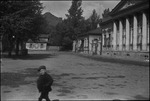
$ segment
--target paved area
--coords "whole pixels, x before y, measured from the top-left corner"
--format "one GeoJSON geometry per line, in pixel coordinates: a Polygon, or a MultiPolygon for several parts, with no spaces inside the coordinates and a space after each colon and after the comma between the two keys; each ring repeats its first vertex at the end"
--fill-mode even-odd
{"type": "Polygon", "coordinates": [[[39,52],[34,52],[30,51],[29,56],[21,57],[16,57],[8,58],[4,56],[2,60],[1,75],[1,100],[4,101],[14,100],[14,101],[18,100],[22,101],[23,100],[35,100],[39,98],[39,93],[36,87],[36,80],[38,76],[37,69],[41,64],[47,66],[48,73],[51,74],[54,79],[54,83],[52,87],[53,91],[49,95],[51,99],[60,99],[61,101],[68,100],[111,100],[115,99],[126,100],[149,100],[149,66],[136,65],[132,64],[125,64],[120,63],[103,61],[99,60],[91,59],[74,54],[70,52],[43,52],[39,54],[39,52]]]}

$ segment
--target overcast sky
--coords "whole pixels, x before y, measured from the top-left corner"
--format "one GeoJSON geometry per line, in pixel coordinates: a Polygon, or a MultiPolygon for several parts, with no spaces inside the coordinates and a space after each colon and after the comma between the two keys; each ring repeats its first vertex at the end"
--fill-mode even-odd
{"type": "MultiPolygon", "coordinates": [[[[110,8],[108,9],[112,10],[120,1],[121,0],[99,0],[95,1],[89,0],[83,0],[82,2],[82,6],[81,6],[83,10],[83,16],[86,18],[88,18],[91,14],[94,8],[95,10],[96,8],[97,13],[101,16],[99,17],[103,17],[100,15],[103,13],[104,9],[110,8]]],[[[54,15],[58,17],[66,18],[65,14],[68,14],[68,11],[70,7],[72,2],[68,0],[69,1],[59,0],[57,1],[40,1],[43,3],[44,9],[42,13],[49,12],[50,12],[54,15]]]]}

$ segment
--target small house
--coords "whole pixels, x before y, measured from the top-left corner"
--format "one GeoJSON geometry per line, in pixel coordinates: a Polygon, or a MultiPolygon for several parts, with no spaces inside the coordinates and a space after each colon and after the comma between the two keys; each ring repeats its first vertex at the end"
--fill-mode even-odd
{"type": "Polygon", "coordinates": [[[74,40],[73,45],[73,51],[76,52],[80,52],[88,54],[97,55],[97,54],[101,54],[102,46],[101,48],[102,44],[101,46],[102,42],[101,34],[102,36],[101,29],[102,28],[98,28],[94,30],[92,30],[86,33],[79,36],[77,40],[74,40]]]}
{"type": "Polygon", "coordinates": [[[33,41],[34,40],[29,39],[26,44],[26,49],[31,50],[47,50],[47,45],[49,38],[49,37],[50,36],[46,35],[43,34],[39,36],[37,40],[33,41]]]}

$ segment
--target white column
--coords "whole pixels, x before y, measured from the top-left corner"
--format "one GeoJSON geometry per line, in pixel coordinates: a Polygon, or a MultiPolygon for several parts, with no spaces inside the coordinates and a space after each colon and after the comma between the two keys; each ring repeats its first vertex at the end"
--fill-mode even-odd
{"type": "Polygon", "coordinates": [[[102,36],[102,44],[103,46],[105,41],[104,40],[104,33],[102,36]]]}
{"type": "Polygon", "coordinates": [[[142,41],[142,50],[146,51],[147,41],[146,43],[147,39],[146,41],[147,37],[146,35],[147,33],[147,23],[146,14],[144,12],[142,15],[142,36],[143,34],[142,41]]]}
{"type": "Polygon", "coordinates": [[[83,49],[84,54],[86,51],[86,47],[85,49],[86,45],[86,38],[84,38],[84,42],[83,49]]]}
{"type": "Polygon", "coordinates": [[[137,18],[138,17],[134,16],[134,22],[133,27],[134,27],[133,40],[133,50],[136,51],[137,51],[137,18]]]}
{"type": "MultiPolygon", "coordinates": [[[[148,21],[147,30],[147,44],[149,44],[149,20],[148,21]]],[[[149,51],[149,45],[147,45],[147,51],[149,51]]],[[[149,19],[149,17],[147,14],[147,18],[149,19]]],[[[149,13],[148,12],[148,14],[149,14],[149,13]]]]}
{"type": "Polygon", "coordinates": [[[126,18],[126,51],[129,51],[129,32],[130,34],[129,29],[129,18],[126,18]]]}
{"type": "Polygon", "coordinates": [[[119,50],[122,51],[122,39],[123,27],[122,22],[123,21],[119,20],[119,50]]]}
{"type": "Polygon", "coordinates": [[[116,50],[116,36],[117,31],[116,27],[117,29],[116,24],[117,23],[113,22],[113,43],[112,41],[113,45],[113,50],[116,50]]]}

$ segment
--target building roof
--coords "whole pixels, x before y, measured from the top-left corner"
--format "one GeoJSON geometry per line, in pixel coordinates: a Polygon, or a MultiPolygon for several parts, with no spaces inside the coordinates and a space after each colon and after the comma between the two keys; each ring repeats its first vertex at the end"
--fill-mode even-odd
{"type": "Polygon", "coordinates": [[[26,42],[29,43],[49,43],[47,41],[43,40],[36,40],[34,41],[30,39],[26,42]]]}
{"type": "Polygon", "coordinates": [[[102,19],[102,22],[105,22],[111,20],[113,18],[110,16],[107,17],[102,19]]]}
{"type": "Polygon", "coordinates": [[[145,2],[149,2],[149,0],[122,0],[112,9],[111,13],[114,13],[118,11],[118,10],[122,10],[127,9],[134,6],[145,2]]]}
{"type": "Polygon", "coordinates": [[[101,35],[102,33],[100,26],[99,28],[92,30],[83,34],[79,35],[79,37],[82,37],[90,35],[101,35]]]}
{"type": "Polygon", "coordinates": [[[101,25],[105,24],[105,25],[112,21],[113,20],[118,19],[118,18],[133,14],[133,13],[138,12],[144,9],[149,9],[149,0],[121,0],[112,10],[109,14],[109,16],[105,18],[103,18],[101,23],[99,24],[101,25]]]}
{"type": "Polygon", "coordinates": [[[47,34],[43,34],[39,35],[39,38],[48,38],[50,36],[47,34]]]}
{"type": "Polygon", "coordinates": [[[99,26],[99,28],[92,30],[86,33],[89,35],[94,35],[92,34],[97,35],[103,34],[102,33],[101,28],[99,26]]]}
{"type": "Polygon", "coordinates": [[[32,43],[34,42],[30,39],[26,42],[28,43],[32,43]]]}
{"type": "Polygon", "coordinates": [[[108,23],[112,21],[112,17],[110,16],[107,17],[102,19],[102,23],[101,21],[100,25],[103,24],[108,23]]]}
{"type": "Polygon", "coordinates": [[[49,37],[50,36],[46,34],[42,34],[40,35],[39,35],[37,39],[34,40],[30,39],[26,42],[28,43],[47,43],[48,41],[47,40],[49,37]]]}
{"type": "Polygon", "coordinates": [[[112,11],[110,13],[111,16],[115,16],[115,18],[116,18],[127,15],[128,14],[133,14],[134,12],[138,12],[144,9],[148,9],[149,7],[149,0],[121,0],[114,8],[113,10],[112,8],[112,11]]]}

